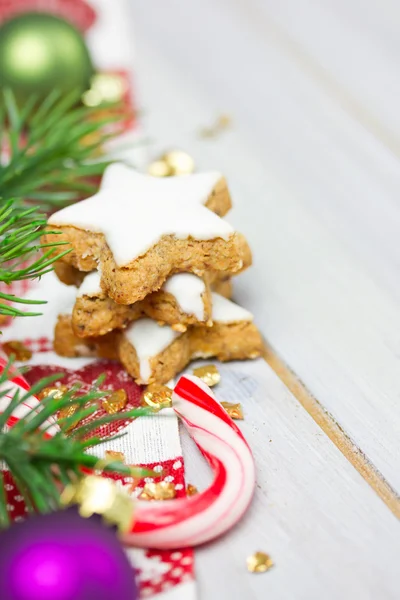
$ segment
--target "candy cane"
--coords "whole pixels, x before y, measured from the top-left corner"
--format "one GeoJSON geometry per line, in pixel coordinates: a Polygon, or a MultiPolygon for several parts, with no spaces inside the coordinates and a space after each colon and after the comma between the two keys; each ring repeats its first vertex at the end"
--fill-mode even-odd
{"type": "MultiPolygon", "coordinates": [[[[131,532],[124,535],[123,539],[126,544],[135,546],[170,549],[201,544],[211,540],[224,533],[238,522],[251,501],[255,485],[255,468],[253,458],[247,443],[237,427],[214,397],[211,391],[199,378],[192,376],[182,376],[178,382],[173,394],[173,407],[214,471],[214,480],[206,490],[194,496],[186,498],[160,502],[135,501],[134,523],[131,532]]],[[[0,400],[0,413],[5,408],[17,389],[21,389],[22,393],[29,390],[29,386],[25,379],[19,374],[12,372],[9,380],[4,385],[13,390],[0,400]]],[[[11,426],[32,408],[41,404],[33,395],[22,404],[8,421],[6,425],[11,426]]],[[[59,427],[55,425],[48,430],[49,435],[54,435],[59,427]]],[[[0,371],[4,369],[6,362],[0,356],[0,371]]]]}
{"type": "Polygon", "coordinates": [[[170,549],[201,544],[211,540],[224,533],[239,521],[251,501],[255,485],[255,470],[254,461],[248,445],[240,431],[222,407],[215,399],[210,389],[199,379],[193,376],[182,376],[178,382],[173,394],[173,407],[214,471],[214,480],[206,490],[192,497],[160,502],[137,501],[132,530],[123,536],[123,541],[129,545],[145,547],[170,549]]]}

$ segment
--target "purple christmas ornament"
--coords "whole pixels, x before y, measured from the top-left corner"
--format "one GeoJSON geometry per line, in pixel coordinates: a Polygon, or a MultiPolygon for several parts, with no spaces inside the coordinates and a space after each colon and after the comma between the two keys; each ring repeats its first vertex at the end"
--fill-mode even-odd
{"type": "Polygon", "coordinates": [[[113,528],[104,524],[100,516],[95,515],[89,518],[82,518],[78,513],[76,507],[50,514],[34,516],[21,523],[16,523],[0,534],[0,600],[135,600],[138,596],[134,576],[134,571],[127,558],[113,528]]]}

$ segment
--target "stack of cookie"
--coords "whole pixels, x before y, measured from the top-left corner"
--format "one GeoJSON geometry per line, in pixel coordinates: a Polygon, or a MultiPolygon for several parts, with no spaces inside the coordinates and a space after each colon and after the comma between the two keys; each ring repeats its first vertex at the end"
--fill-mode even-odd
{"type": "Polygon", "coordinates": [[[219,173],[205,173],[160,179],[139,173],[121,164],[113,164],[106,170],[100,190],[95,196],[53,214],[49,220],[51,231],[45,235],[44,243],[66,242],[72,250],[66,254],[64,244],[57,247],[60,257],[56,265],[56,273],[61,281],[79,287],[71,314],[60,315],[56,326],[54,348],[62,356],[94,355],[120,360],[137,383],[166,383],[195,358],[215,357],[222,361],[258,357],[263,348],[261,336],[252,322],[252,314],[229,300],[232,291],[231,277],[251,265],[251,252],[244,237],[238,233],[222,218],[232,206],[225,179],[219,173]]]}

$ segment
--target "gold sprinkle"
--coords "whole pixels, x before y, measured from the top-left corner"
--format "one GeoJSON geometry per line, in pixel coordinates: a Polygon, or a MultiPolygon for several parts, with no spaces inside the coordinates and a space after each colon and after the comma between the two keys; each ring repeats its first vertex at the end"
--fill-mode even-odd
{"type": "Polygon", "coordinates": [[[168,177],[173,175],[172,169],[165,160],[160,159],[153,162],[149,165],[147,170],[149,175],[156,177],[168,177]]]}
{"type": "MultiPolygon", "coordinates": [[[[65,407],[58,412],[58,420],[66,419],[73,416],[78,409],[79,405],[75,403],[75,404],[71,403],[71,404],[66,407],[65,407]]],[[[64,432],[69,432],[75,428],[81,422],[80,419],[74,419],[69,425],[69,426],[64,428],[64,432]]]]}
{"type": "Polygon", "coordinates": [[[193,374],[201,379],[204,383],[210,387],[217,385],[221,381],[221,376],[216,366],[212,364],[208,364],[210,365],[205,365],[194,369],[193,374]]]}
{"type": "Polygon", "coordinates": [[[50,386],[42,389],[38,395],[39,396],[37,396],[39,400],[43,400],[51,395],[54,399],[59,400],[68,392],[68,387],[64,385],[59,385],[61,386],[50,386]]]}
{"type": "MultiPolygon", "coordinates": [[[[63,385],[58,386],[50,386],[43,389],[38,395],[38,400],[43,400],[51,396],[56,400],[61,400],[64,396],[69,390],[67,386],[63,385]]],[[[78,409],[80,405],[72,402],[60,410],[59,409],[57,420],[66,419],[73,416],[78,409]]],[[[69,431],[75,427],[80,422],[79,419],[71,423],[64,431],[69,431]]]]}
{"type": "Polygon", "coordinates": [[[128,400],[126,391],[123,389],[119,389],[114,391],[111,395],[104,399],[101,404],[103,409],[109,414],[115,414],[121,411],[126,405],[128,400]]]}
{"type": "Polygon", "coordinates": [[[205,138],[215,138],[219,135],[224,131],[232,126],[232,120],[230,116],[226,114],[222,114],[217,117],[215,121],[211,126],[202,128],[199,133],[200,137],[205,138]]]}
{"type": "Polygon", "coordinates": [[[221,404],[231,418],[235,420],[243,420],[244,416],[241,404],[237,403],[221,402],[221,404]]]}
{"type": "Polygon", "coordinates": [[[110,450],[106,450],[105,453],[105,460],[119,461],[124,463],[125,461],[125,456],[123,452],[121,452],[110,450]]]}
{"type": "Polygon", "coordinates": [[[189,483],[186,488],[186,495],[189,496],[193,496],[199,493],[197,487],[189,483]]]}
{"type": "Polygon", "coordinates": [[[70,404],[69,406],[65,407],[59,411],[58,415],[58,419],[63,419],[68,418],[74,415],[78,408],[78,404],[70,404]]]}
{"type": "Polygon", "coordinates": [[[256,573],[262,573],[267,571],[271,569],[274,565],[273,561],[269,555],[263,552],[257,552],[247,558],[247,568],[249,572],[256,573]]]}
{"type": "Polygon", "coordinates": [[[224,114],[222,114],[218,117],[217,122],[218,124],[220,129],[226,129],[232,126],[232,119],[230,115],[224,114]]]}
{"type": "Polygon", "coordinates": [[[32,351],[28,348],[20,341],[9,341],[3,343],[2,346],[3,350],[6,354],[8,356],[14,355],[17,361],[25,361],[29,360],[32,356],[32,351]]]}
{"type": "Polygon", "coordinates": [[[162,409],[172,407],[172,389],[164,385],[156,384],[150,384],[144,392],[142,398],[141,404],[146,407],[150,407],[156,412],[162,409]]]}
{"type": "Polygon", "coordinates": [[[162,481],[157,483],[146,483],[144,487],[142,492],[139,497],[142,500],[167,500],[175,498],[176,492],[174,484],[169,482],[162,481]]]}

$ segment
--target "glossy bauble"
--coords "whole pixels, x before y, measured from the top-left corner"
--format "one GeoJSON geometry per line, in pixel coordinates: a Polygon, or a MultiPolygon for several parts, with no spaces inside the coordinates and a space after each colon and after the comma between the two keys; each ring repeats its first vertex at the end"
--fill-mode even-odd
{"type": "Polygon", "coordinates": [[[25,13],[6,22],[0,27],[0,85],[2,89],[9,87],[13,90],[19,103],[23,104],[28,98],[34,94],[38,96],[38,100],[42,100],[47,97],[49,93],[56,89],[63,93],[75,91],[80,95],[90,87],[90,80],[94,71],[88,50],[81,34],[72,24],[56,16],[45,13],[25,13]]]}
{"type": "Polygon", "coordinates": [[[50,514],[33,516],[23,522],[14,524],[0,534],[0,598],[7,600],[136,600],[137,594],[133,569],[126,556],[113,528],[104,524],[100,516],[95,515],[89,518],[80,517],[76,507],[50,514]]]}

